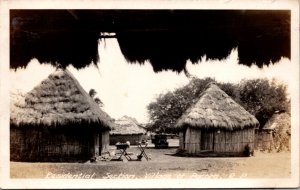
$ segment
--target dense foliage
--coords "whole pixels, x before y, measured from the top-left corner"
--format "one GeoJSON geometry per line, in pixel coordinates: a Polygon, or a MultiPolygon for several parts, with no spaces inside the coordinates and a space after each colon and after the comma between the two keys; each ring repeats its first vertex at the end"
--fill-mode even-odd
{"type": "Polygon", "coordinates": [[[150,103],[147,108],[150,118],[150,122],[148,126],[149,130],[157,132],[171,132],[167,130],[173,127],[184,112],[197,101],[205,88],[209,83],[214,82],[231,97],[259,120],[261,126],[263,126],[276,110],[285,111],[288,109],[288,103],[286,91],[287,87],[283,84],[279,83],[274,80],[270,81],[266,79],[244,80],[239,84],[225,83],[220,83],[211,78],[207,78],[203,79],[193,78],[187,85],[177,89],[174,91],[159,95],[154,102],[150,103]]]}
{"type": "Polygon", "coordinates": [[[241,105],[249,112],[254,115],[259,121],[262,127],[271,117],[275,111],[289,111],[289,102],[287,98],[287,86],[278,82],[275,80],[270,81],[266,79],[254,79],[252,80],[244,80],[240,83],[239,87],[240,99],[241,105]]]}

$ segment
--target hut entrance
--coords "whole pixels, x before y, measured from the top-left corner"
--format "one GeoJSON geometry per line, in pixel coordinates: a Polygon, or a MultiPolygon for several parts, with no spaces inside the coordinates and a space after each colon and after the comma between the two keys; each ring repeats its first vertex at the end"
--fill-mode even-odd
{"type": "Polygon", "coordinates": [[[99,150],[98,148],[99,152],[99,155],[103,154],[102,153],[102,135],[99,135],[99,139],[98,141],[99,147],[98,145],[99,150]]]}
{"type": "Polygon", "coordinates": [[[213,151],[214,137],[214,133],[208,130],[202,130],[201,133],[201,137],[200,150],[203,151],[213,151]]]}

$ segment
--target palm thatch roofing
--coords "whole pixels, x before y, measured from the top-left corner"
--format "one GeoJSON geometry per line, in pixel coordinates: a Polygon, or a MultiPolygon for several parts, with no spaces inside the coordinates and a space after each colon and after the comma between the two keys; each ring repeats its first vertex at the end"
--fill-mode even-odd
{"type": "Polygon", "coordinates": [[[241,106],[237,103],[214,83],[210,83],[207,88],[200,96],[200,98],[196,104],[190,107],[179,119],[174,128],[181,128],[185,126],[189,126],[195,128],[216,128],[220,129],[231,130],[240,129],[248,127],[255,127],[259,125],[258,120],[241,106]]]}
{"type": "Polygon", "coordinates": [[[133,118],[127,116],[123,116],[123,117],[115,121],[116,126],[110,131],[110,134],[114,135],[118,135],[141,134],[145,134],[146,132],[146,130],[138,124],[137,125],[137,121],[133,118]]]}
{"type": "Polygon", "coordinates": [[[57,69],[54,73],[50,74],[47,79],[43,80],[39,85],[22,97],[16,98],[12,98],[10,122],[17,126],[31,125],[36,126],[40,125],[53,127],[59,125],[78,124],[82,123],[89,124],[100,124],[104,128],[111,128],[114,124],[110,116],[100,109],[96,102],[93,100],[69,71],[62,69],[57,69]]]}
{"type": "Polygon", "coordinates": [[[146,60],[150,62],[156,72],[168,69],[183,71],[187,60],[194,62],[200,61],[205,54],[208,59],[225,59],[234,48],[238,48],[240,64],[262,66],[277,62],[283,57],[291,58],[291,10],[182,10],[178,9],[158,10],[153,9],[129,10],[72,10],[68,9],[52,10],[23,10],[10,10],[10,68],[25,67],[34,56],[41,62],[46,62],[54,64],[58,62],[66,68],[70,63],[77,68],[83,68],[92,62],[97,63],[98,59],[98,45],[101,32],[114,32],[124,56],[130,62],[143,64],[146,60]]]}
{"type": "Polygon", "coordinates": [[[263,127],[262,129],[265,130],[273,130],[280,127],[284,127],[291,128],[287,126],[291,126],[291,118],[289,114],[285,112],[282,113],[274,114],[263,127]]]}

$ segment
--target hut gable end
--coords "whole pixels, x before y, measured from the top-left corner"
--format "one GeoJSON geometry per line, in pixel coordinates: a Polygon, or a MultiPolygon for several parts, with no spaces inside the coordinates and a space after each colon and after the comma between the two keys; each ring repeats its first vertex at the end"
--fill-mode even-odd
{"type": "Polygon", "coordinates": [[[258,120],[241,106],[238,104],[229,96],[216,85],[213,83],[208,85],[207,89],[201,94],[200,99],[183,114],[175,126],[175,128],[181,128],[185,126],[190,126],[194,128],[217,128],[229,130],[240,129],[247,127],[254,127],[259,125],[258,120]]]}

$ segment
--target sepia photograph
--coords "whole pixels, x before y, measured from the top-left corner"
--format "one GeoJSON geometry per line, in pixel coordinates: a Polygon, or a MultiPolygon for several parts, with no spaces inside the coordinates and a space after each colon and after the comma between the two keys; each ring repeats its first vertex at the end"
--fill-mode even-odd
{"type": "Polygon", "coordinates": [[[1,136],[1,178],[0,188],[120,188],[137,187],[142,188],[173,187],[258,187],[262,188],[277,187],[299,187],[299,2],[294,0],[273,2],[260,0],[239,4],[235,1],[221,1],[215,4],[207,1],[160,1],[137,3],[136,7],[110,1],[101,4],[93,1],[77,1],[76,5],[61,3],[37,3],[36,7],[25,0],[18,5],[14,2],[0,1],[2,13],[8,15],[1,19],[3,34],[0,38],[7,40],[1,52],[1,136]]]}

